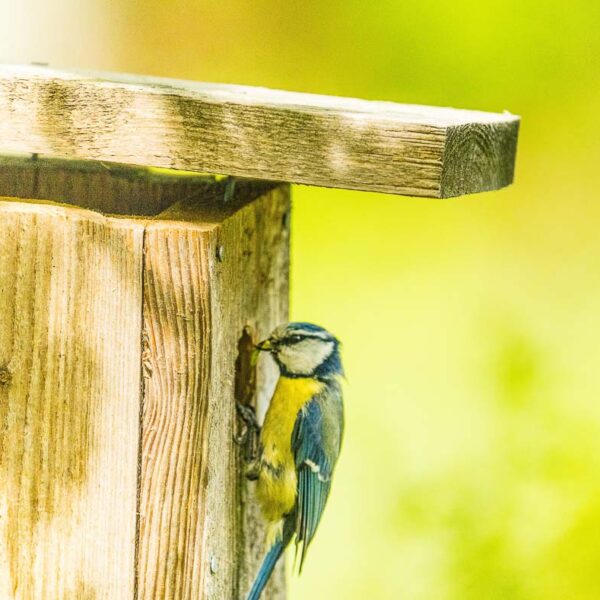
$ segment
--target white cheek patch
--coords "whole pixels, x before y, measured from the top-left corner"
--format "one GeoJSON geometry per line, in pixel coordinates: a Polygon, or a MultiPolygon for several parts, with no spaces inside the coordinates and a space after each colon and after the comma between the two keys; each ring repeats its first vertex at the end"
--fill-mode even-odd
{"type": "Polygon", "coordinates": [[[315,339],[306,339],[298,343],[281,347],[278,353],[279,360],[283,363],[287,370],[292,373],[309,375],[331,355],[334,349],[334,343],[330,341],[327,342],[315,339]]]}

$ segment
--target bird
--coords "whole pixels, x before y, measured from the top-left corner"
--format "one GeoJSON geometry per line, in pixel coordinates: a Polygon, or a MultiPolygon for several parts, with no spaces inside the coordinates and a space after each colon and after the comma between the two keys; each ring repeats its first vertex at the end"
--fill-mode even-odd
{"type": "Polygon", "coordinates": [[[256,345],[256,351],[269,353],[279,368],[279,377],[259,435],[258,453],[247,469],[247,478],[256,480],[256,496],[267,526],[267,552],[246,600],[259,600],[277,563],[294,536],[300,572],[309,546],[314,536],[330,493],[333,472],[340,452],[344,426],[343,396],[340,381],[344,374],[340,354],[340,341],[323,327],[304,322],[292,322],[277,327],[268,338],[256,345]]]}

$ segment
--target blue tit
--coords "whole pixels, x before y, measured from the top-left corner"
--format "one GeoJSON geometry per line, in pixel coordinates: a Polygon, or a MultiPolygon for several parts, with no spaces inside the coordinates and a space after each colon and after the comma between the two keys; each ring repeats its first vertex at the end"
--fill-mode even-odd
{"type": "Polygon", "coordinates": [[[269,338],[256,346],[258,350],[270,353],[279,368],[280,375],[260,433],[259,453],[251,471],[257,481],[256,492],[257,498],[268,526],[268,550],[247,600],[258,600],[277,562],[295,535],[296,552],[300,554],[300,570],[322,515],[330,490],[333,471],[339,455],[343,431],[343,403],[340,379],[343,374],[339,340],[325,329],[309,323],[296,322],[278,327],[269,338]]]}

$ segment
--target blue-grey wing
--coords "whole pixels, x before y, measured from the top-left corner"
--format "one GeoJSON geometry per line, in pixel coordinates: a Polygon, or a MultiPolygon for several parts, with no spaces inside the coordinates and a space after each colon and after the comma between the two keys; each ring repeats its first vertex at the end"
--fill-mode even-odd
{"type": "Polygon", "coordinates": [[[330,491],[332,474],[339,454],[343,430],[343,411],[341,391],[337,383],[333,382],[307,403],[298,415],[292,436],[292,445],[298,477],[297,498],[297,506],[295,516],[296,545],[302,544],[300,563],[301,570],[307,549],[315,533],[323,512],[330,491]]]}

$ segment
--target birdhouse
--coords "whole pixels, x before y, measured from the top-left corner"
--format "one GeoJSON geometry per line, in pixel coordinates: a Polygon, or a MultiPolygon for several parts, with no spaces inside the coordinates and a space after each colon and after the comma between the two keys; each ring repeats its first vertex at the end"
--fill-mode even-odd
{"type": "MultiPolygon", "coordinates": [[[[226,600],[243,598],[264,550],[264,534],[250,484],[243,478],[243,448],[237,442],[236,400],[264,410],[276,372],[267,364],[256,367],[251,359],[253,344],[288,317],[290,183],[440,198],[498,189],[512,182],[519,120],[511,115],[335,98],[226,85],[0,66],[0,587],[0,598],[8,600],[226,600]]],[[[268,586],[267,599],[285,597],[282,569],[268,586]]]]}

